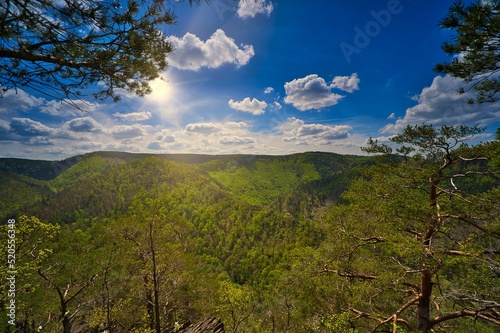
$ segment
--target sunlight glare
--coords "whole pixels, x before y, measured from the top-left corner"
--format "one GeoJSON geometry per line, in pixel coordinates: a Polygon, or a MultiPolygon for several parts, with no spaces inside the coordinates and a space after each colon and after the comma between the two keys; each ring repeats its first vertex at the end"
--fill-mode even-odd
{"type": "Polygon", "coordinates": [[[174,96],[174,87],[172,83],[165,77],[161,78],[158,78],[150,82],[150,87],[152,88],[152,92],[146,96],[147,101],[154,104],[158,106],[163,106],[171,101],[172,96],[174,96]]]}

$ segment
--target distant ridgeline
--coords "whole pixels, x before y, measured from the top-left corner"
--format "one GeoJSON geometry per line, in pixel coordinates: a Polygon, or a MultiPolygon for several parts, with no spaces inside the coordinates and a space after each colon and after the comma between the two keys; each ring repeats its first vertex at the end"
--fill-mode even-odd
{"type": "MultiPolygon", "coordinates": [[[[88,211],[90,217],[97,213],[105,213],[110,207],[116,212],[116,203],[110,203],[111,207],[102,206],[97,210],[90,206],[89,194],[99,201],[99,195],[110,196],[109,192],[118,187],[128,188],[132,191],[142,188],[148,190],[157,174],[150,174],[151,179],[144,177],[137,179],[136,175],[148,173],[148,168],[157,168],[182,173],[189,170],[195,178],[202,179],[221,190],[253,205],[268,205],[301,190],[320,196],[322,200],[338,200],[349,179],[358,172],[360,167],[369,163],[370,159],[366,157],[341,155],[330,153],[313,152],[281,156],[259,155],[212,155],[190,154],[140,154],[117,152],[95,152],[58,161],[50,161],[9,158],[0,158],[0,189],[4,195],[0,207],[0,216],[4,217],[14,214],[21,209],[34,213],[53,209],[58,210],[54,205],[63,204],[61,198],[73,197],[75,206],[65,206],[66,215],[75,209],[88,211]],[[127,187],[130,182],[134,183],[134,187],[127,187]],[[93,184],[96,188],[90,189],[93,184]],[[113,178],[113,184],[109,183],[113,178]]],[[[51,218],[52,222],[67,223],[74,222],[73,218],[55,219],[50,214],[44,217],[51,218]]],[[[126,204],[120,207],[126,209],[126,204]]]]}

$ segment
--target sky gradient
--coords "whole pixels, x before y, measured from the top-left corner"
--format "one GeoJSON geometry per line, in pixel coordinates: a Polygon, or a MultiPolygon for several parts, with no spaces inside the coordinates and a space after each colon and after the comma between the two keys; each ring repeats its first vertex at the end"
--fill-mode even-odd
{"type": "Polygon", "coordinates": [[[286,154],[308,151],[325,151],[346,154],[362,154],[360,149],[369,137],[385,140],[409,124],[481,125],[488,128],[479,140],[489,140],[500,123],[500,110],[496,105],[466,105],[467,96],[455,93],[463,83],[448,76],[440,76],[432,70],[437,63],[450,60],[441,49],[441,44],[453,36],[453,32],[440,29],[438,24],[454,1],[409,0],[299,1],[267,0],[263,2],[228,0],[212,0],[210,4],[190,5],[185,2],[174,5],[177,24],[165,27],[165,34],[176,50],[168,57],[169,67],[162,75],[163,80],[152,81],[153,93],[143,98],[124,94],[121,102],[75,101],[83,111],[28,90],[9,91],[0,101],[0,156],[55,160],[98,150],[154,153],[263,154],[286,154]]]}

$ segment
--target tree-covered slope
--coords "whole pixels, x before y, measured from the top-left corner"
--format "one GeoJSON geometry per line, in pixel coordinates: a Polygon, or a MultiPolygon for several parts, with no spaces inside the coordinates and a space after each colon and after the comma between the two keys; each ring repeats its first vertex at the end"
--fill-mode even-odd
{"type": "MultiPolygon", "coordinates": [[[[383,332],[393,324],[387,320],[392,311],[405,311],[406,300],[420,288],[413,276],[422,270],[417,267],[421,233],[416,228],[429,214],[429,205],[423,198],[417,175],[425,182],[438,169],[441,209],[462,209],[471,202],[480,199],[472,213],[475,220],[463,219],[454,231],[446,222],[435,246],[448,246],[451,250],[443,252],[451,261],[437,261],[437,267],[451,264],[437,282],[441,291],[454,282],[484,291],[491,287],[478,288],[477,281],[496,282],[498,221],[498,175],[487,168],[486,160],[462,154],[490,154],[487,146],[484,150],[459,152],[458,158],[471,165],[467,170],[460,162],[439,174],[441,164],[429,159],[403,159],[392,155],[383,159],[314,152],[282,156],[225,155],[161,155],[97,152],[54,163],[66,167],[44,180],[36,179],[48,162],[16,160],[1,161],[10,171],[0,171],[0,187],[8,196],[2,197],[3,221],[16,219],[18,332],[78,332],[153,332],[160,322],[160,331],[173,332],[180,326],[212,315],[221,318],[228,332],[383,332]],[[468,265],[459,271],[469,273],[465,277],[453,273],[462,261],[468,265]],[[478,238],[476,234],[487,230],[493,238],[478,238]],[[479,239],[481,243],[469,243],[468,239],[479,239]],[[393,276],[401,268],[402,276],[393,276]]],[[[492,327],[473,318],[473,311],[465,307],[464,318],[453,327],[455,332],[493,332],[492,327]]],[[[0,234],[2,253],[7,254],[7,225],[0,234]]],[[[408,318],[396,322],[411,327],[415,317],[407,310],[408,318]]],[[[0,290],[0,308],[5,309],[6,287],[0,290]]],[[[7,273],[0,270],[0,278],[6,282],[7,273]]],[[[9,330],[0,323],[0,332],[9,330]]],[[[407,306],[416,305],[416,297],[407,306]]]]}
{"type": "Polygon", "coordinates": [[[0,216],[4,217],[8,214],[18,212],[25,208],[37,203],[45,196],[50,195],[51,191],[46,182],[35,179],[19,174],[0,170],[0,191],[1,195],[0,206],[0,216]]]}
{"type": "MultiPolygon", "coordinates": [[[[135,154],[117,152],[95,152],[58,161],[46,161],[15,159],[0,159],[0,169],[12,179],[21,177],[32,184],[33,192],[25,196],[25,203],[36,207],[41,195],[30,196],[34,193],[43,193],[44,205],[38,206],[37,210],[57,212],[63,212],[65,223],[75,220],[67,216],[83,213],[88,216],[95,216],[111,210],[123,209],[128,204],[127,198],[139,188],[146,188],[151,181],[140,175],[148,172],[139,161],[155,158],[157,163],[166,163],[175,170],[173,174],[181,175],[188,170],[193,173],[190,178],[201,178],[216,185],[224,191],[253,205],[269,205],[274,202],[284,200],[298,190],[306,190],[312,195],[338,198],[344,189],[347,182],[361,165],[369,163],[368,158],[322,153],[310,153],[282,156],[226,155],[217,156],[212,155],[176,154],[167,155],[135,154]],[[47,191],[47,187],[51,188],[53,193],[47,191]]],[[[15,183],[7,182],[8,176],[3,177],[7,180],[1,183],[8,193],[15,183]]],[[[8,212],[7,202],[11,199],[6,198],[2,215],[8,212]]]]}
{"type": "MultiPolygon", "coordinates": [[[[130,293],[113,289],[125,302],[137,304],[137,314],[129,316],[143,323],[143,317],[149,310],[147,297],[142,300],[141,281],[153,279],[146,271],[150,264],[146,256],[151,251],[142,247],[147,240],[147,221],[157,221],[159,265],[177,264],[175,272],[163,271],[162,275],[173,281],[187,289],[162,286],[162,292],[175,291],[176,299],[171,301],[172,318],[179,317],[181,321],[194,320],[203,313],[202,308],[210,308],[209,313],[218,313],[223,317],[235,310],[227,307],[226,297],[234,297],[235,293],[255,304],[256,294],[248,288],[269,292],[280,275],[280,266],[287,262],[291,252],[303,247],[318,246],[322,238],[320,226],[308,216],[287,208],[287,202],[275,200],[278,196],[292,195],[299,186],[321,178],[314,164],[301,161],[298,156],[276,157],[223,156],[209,159],[182,156],[183,160],[189,159],[191,163],[177,162],[163,156],[145,156],[106,154],[99,153],[86,156],[50,181],[40,181],[24,176],[20,176],[48,189],[43,198],[17,211],[44,221],[40,226],[44,231],[44,223],[62,226],[58,242],[48,244],[47,257],[37,259],[41,269],[38,273],[31,271],[29,280],[21,279],[19,283],[38,283],[35,294],[21,293],[19,297],[30,304],[26,299],[43,299],[44,308],[56,312],[62,305],[57,303],[57,293],[64,292],[64,281],[71,280],[80,288],[92,284],[87,299],[95,310],[101,306],[92,296],[104,291],[97,286],[114,282],[121,288],[130,288],[130,293]],[[239,178],[247,177],[261,183],[270,182],[269,187],[260,189],[267,201],[255,202],[248,200],[248,193],[241,194],[228,184],[223,185],[214,178],[214,174],[221,176],[228,164],[242,170],[239,178]],[[116,264],[122,272],[112,271],[120,282],[101,275],[103,270],[110,269],[98,254],[110,246],[123,256],[116,264]],[[215,298],[211,304],[196,292],[195,283],[213,290],[215,298]],[[275,190],[276,184],[283,184],[293,176],[296,180],[275,190]],[[51,267],[58,267],[59,274],[55,274],[51,267]],[[136,280],[127,282],[126,275],[136,280]],[[195,280],[189,279],[184,274],[194,276],[195,280]],[[244,291],[238,289],[243,285],[247,286],[244,291]],[[93,284],[94,279],[98,279],[99,284],[93,284]],[[188,269],[186,265],[196,265],[188,269]]],[[[79,313],[74,322],[86,327],[96,320],[94,310],[84,309],[70,301],[60,300],[67,308],[79,313]]],[[[42,322],[45,310],[31,309],[30,321],[42,322]]],[[[131,329],[135,324],[127,324],[121,313],[110,316],[131,329]]],[[[309,212],[322,202],[310,199],[306,205],[309,212]]],[[[27,271],[34,265],[31,254],[25,257],[27,271]]],[[[57,319],[52,326],[57,330],[57,319]]],[[[313,192],[306,197],[316,197],[313,192]]]]}
{"type": "Polygon", "coordinates": [[[204,164],[204,169],[209,171],[209,175],[219,184],[233,194],[254,205],[267,205],[276,200],[285,198],[291,193],[298,189],[313,188],[317,194],[338,196],[342,191],[335,191],[334,187],[344,189],[345,181],[359,166],[368,164],[369,160],[358,156],[346,156],[334,154],[315,152],[282,156],[251,156],[240,160],[224,159],[214,161],[204,164]]]}

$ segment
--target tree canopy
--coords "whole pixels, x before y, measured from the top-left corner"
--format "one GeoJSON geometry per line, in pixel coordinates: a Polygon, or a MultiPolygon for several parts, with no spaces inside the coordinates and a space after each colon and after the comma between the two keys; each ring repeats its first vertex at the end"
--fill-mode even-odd
{"type": "Polygon", "coordinates": [[[93,86],[99,87],[93,92],[93,97],[101,100],[110,97],[116,101],[120,99],[117,90],[122,89],[141,96],[149,93],[151,89],[148,82],[158,77],[161,71],[167,67],[167,55],[172,52],[172,47],[161,30],[165,24],[175,24],[171,3],[167,0],[130,0],[126,2],[111,0],[100,1],[90,0],[77,1],[65,0],[61,1],[43,0],[8,0],[0,2],[0,97],[8,91],[24,87],[28,87],[43,94],[60,99],[82,98],[84,89],[93,86]]]}
{"type": "Polygon", "coordinates": [[[470,85],[459,89],[460,94],[472,90],[476,90],[476,97],[469,99],[469,103],[493,102],[499,100],[500,80],[498,73],[500,69],[500,2],[496,0],[490,1],[478,1],[467,6],[462,1],[458,1],[450,8],[449,13],[440,23],[440,27],[455,30],[457,34],[452,41],[445,42],[442,47],[445,53],[454,57],[451,62],[438,64],[434,69],[438,72],[463,79],[470,85]]]}
{"type": "Polygon", "coordinates": [[[445,331],[468,327],[475,320],[481,322],[477,328],[481,332],[494,331],[500,323],[499,319],[498,279],[500,235],[499,231],[498,170],[487,163],[495,153],[492,144],[471,146],[467,142],[482,131],[478,127],[420,125],[407,127],[403,132],[390,139],[397,148],[398,155],[391,155],[392,147],[371,140],[364,150],[371,153],[384,153],[382,163],[367,170],[364,177],[356,180],[343,195],[349,204],[336,206],[330,214],[331,241],[324,244],[328,248],[323,273],[335,275],[335,279],[347,279],[351,281],[342,291],[346,298],[347,310],[356,328],[363,328],[370,332],[445,331]]]}

